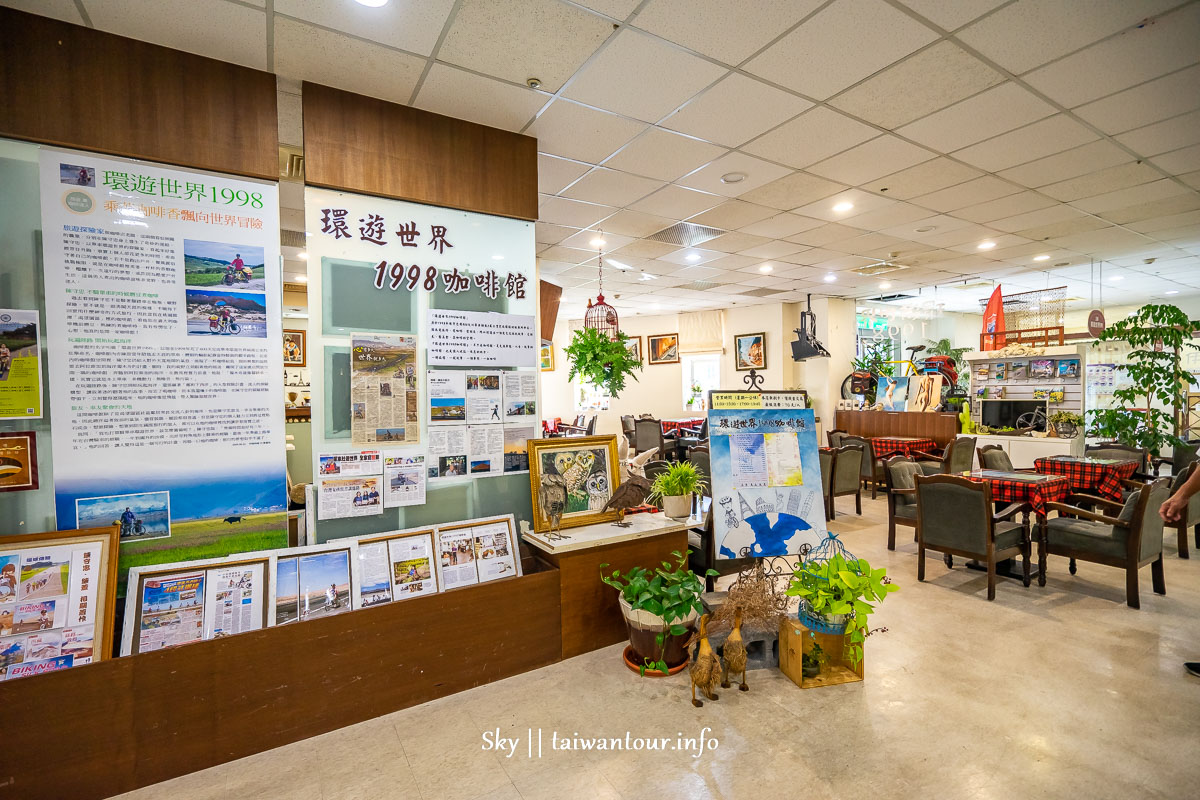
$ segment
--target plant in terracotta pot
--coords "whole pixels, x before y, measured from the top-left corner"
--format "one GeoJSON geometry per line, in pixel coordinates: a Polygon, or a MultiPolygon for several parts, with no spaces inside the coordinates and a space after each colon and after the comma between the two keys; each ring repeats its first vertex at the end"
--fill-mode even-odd
{"type": "Polygon", "coordinates": [[[887,580],[885,568],[872,569],[865,559],[847,559],[838,552],[826,561],[801,561],[793,574],[793,578],[786,595],[800,598],[799,619],[808,630],[831,634],[846,634],[846,656],[853,665],[862,661],[864,643],[869,631],[867,621],[875,606],[899,587],[887,580]]]}
{"type": "Polygon", "coordinates": [[[703,476],[690,461],[681,461],[670,464],[667,471],[658,475],[653,482],[647,501],[652,503],[662,499],[665,516],[675,518],[685,518],[690,516],[692,496],[702,491],[707,484],[703,476]]]}
{"type": "MultiPolygon", "coordinates": [[[[663,676],[678,672],[686,665],[688,658],[686,645],[702,612],[700,597],[704,590],[703,580],[687,567],[687,557],[690,551],[676,552],[671,553],[678,559],[677,565],[664,561],[661,566],[652,570],[641,567],[633,568],[623,575],[616,569],[609,575],[602,574],[602,581],[620,591],[620,603],[629,634],[630,647],[625,656],[626,661],[644,676],[647,671],[663,676]]],[[[716,575],[716,570],[709,570],[706,575],[716,575]]],[[[605,562],[600,569],[608,568],[605,562]]]]}

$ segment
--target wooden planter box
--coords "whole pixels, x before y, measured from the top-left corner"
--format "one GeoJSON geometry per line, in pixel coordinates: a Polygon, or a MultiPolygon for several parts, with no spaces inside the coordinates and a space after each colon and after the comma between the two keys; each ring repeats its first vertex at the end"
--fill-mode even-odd
{"type": "Polygon", "coordinates": [[[853,668],[842,659],[845,635],[811,632],[797,620],[786,618],[780,623],[779,644],[780,670],[802,689],[839,685],[863,680],[865,658],[853,668]],[[820,675],[810,678],[804,677],[802,671],[802,657],[818,643],[830,658],[820,675]]]}

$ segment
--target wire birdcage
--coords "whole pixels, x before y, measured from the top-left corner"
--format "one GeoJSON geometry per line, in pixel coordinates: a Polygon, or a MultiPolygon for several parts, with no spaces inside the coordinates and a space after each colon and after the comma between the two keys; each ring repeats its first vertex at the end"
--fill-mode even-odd
{"type": "Polygon", "coordinates": [[[826,537],[813,548],[805,560],[806,562],[823,563],[832,559],[835,555],[839,555],[847,561],[856,561],[857,557],[846,549],[844,545],[835,533],[828,531],[826,537]]]}
{"type": "Polygon", "coordinates": [[[584,319],[584,328],[598,330],[611,339],[616,340],[620,332],[618,314],[615,308],[605,302],[603,291],[603,253],[601,244],[598,252],[599,260],[598,267],[599,271],[598,292],[594,303],[590,298],[584,319]]]}

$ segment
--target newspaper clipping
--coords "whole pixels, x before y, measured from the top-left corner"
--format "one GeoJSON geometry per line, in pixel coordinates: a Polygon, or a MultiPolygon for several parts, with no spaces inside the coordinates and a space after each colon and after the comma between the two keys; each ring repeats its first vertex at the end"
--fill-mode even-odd
{"type": "Polygon", "coordinates": [[[504,577],[509,577],[518,574],[507,522],[497,522],[473,528],[479,582],[484,582],[504,577]]]}
{"type": "Polygon", "coordinates": [[[389,556],[391,564],[394,596],[396,600],[438,592],[438,587],[433,575],[433,533],[423,534],[396,538],[389,541],[389,556]]]}
{"type": "Polygon", "coordinates": [[[205,571],[199,571],[162,578],[146,579],[142,590],[138,651],[142,653],[203,640],[204,628],[204,599],[205,571]]]}
{"type": "Polygon", "coordinates": [[[216,638],[259,629],[263,627],[264,591],[264,563],[227,566],[211,569],[207,572],[204,617],[204,639],[216,638]]]}
{"type": "Polygon", "coordinates": [[[389,456],[385,458],[383,470],[384,494],[384,508],[390,508],[425,504],[426,493],[425,456],[389,456]]]}
{"type": "Polygon", "coordinates": [[[418,415],[417,345],[415,335],[353,334],[351,351],[351,431],[353,444],[378,443],[392,443],[415,444],[420,442],[420,427],[418,415]]]}
{"type": "Polygon", "coordinates": [[[447,590],[478,583],[476,568],[472,528],[459,528],[451,530],[438,530],[441,587],[447,590]]]}
{"type": "Polygon", "coordinates": [[[380,489],[381,476],[330,479],[322,481],[319,486],[318,506],[319,518],[323,520],[341,518],[373,515],[382,513],[383,507],[380,489]]]}
{"type": "Polygon", "coordinates": [[[369,450],[369,451],[338,453],[323,453],[319,455],[319,467],[320,477],[347,477],[363,475],[380,475],[382,458],[379,450],[369,450]]]}

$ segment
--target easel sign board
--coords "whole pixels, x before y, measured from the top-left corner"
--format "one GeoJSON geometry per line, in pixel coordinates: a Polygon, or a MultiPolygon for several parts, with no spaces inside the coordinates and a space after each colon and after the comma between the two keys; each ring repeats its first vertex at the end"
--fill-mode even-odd
{"type": "Polygon", "coordinates": [[[718,559],[798,555],[806,544],[816,546],[826,529],[815,415],[806,405],[807,394],[801,391],[709,391],[709,417],[711,477],[714,502],[714,531],[718,559]]]}

